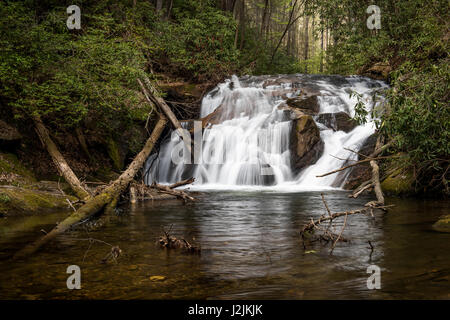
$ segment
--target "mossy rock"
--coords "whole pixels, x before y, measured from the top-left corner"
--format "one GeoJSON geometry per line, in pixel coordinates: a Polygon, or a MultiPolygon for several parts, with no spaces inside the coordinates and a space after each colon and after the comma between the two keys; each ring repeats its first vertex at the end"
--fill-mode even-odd
{"type": "Polygon", "coordinates": [[[2,182],[11,183],[8,179],[8,175],[12,175],[14,182],[19,185],[28,184],[36,182],[36,179],[33,173],[19,161],[15,154],[8,153],[0,153],[0,185],[2,182]]]}
{"type": "Polygon", "coordinates": [[[415,193],[414,185],[415,181],[414,175],[412,171],[408,170],[397,169],[396,171],[391,174],[381,183],[381,187],[384,193],[388,195],[392,195],[396,196],[403,195],[410,195],[415,193]]]}
{"type": "Polygon", "coordinates": [[[65,196],[54,193],[11,186],[6,187],[0,187],[0,214],[3,215],[24,214],[31,214],[45,211],[45,212],[65,209],[69,209],[69,207],[66,199],[73,201],[78,200],[75,197],[67,195],[65,196]]]}
{"type": "Polygon", "coordinates": [[[433,225],[433,229],[440,232],[450,232],[450,215],[446,215],[442,217],[433,225]]]}

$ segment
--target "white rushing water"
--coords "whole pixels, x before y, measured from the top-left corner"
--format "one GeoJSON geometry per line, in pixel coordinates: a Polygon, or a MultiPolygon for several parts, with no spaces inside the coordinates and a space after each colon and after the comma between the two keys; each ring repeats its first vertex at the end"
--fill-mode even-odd
{"type": "Polygon", "coordinates": [[[358,126],[349,132],[334,131],[317,122],[324,145],[324,150],[317,162],[296,173],[291,168],[291,159],[289,144],[292,122],[283,110],[278,108],[286,99],[297,95],[303,87],[313,88],[319,95],[320,113],[346,112],[353,117],[357,98],[350,98],[350,92],[354,91],[360,94],[367,107],[374,107],[372,99],[373,91],[387,86],[382,82],[362,77],[320,76],[298,75],[293,76],[261,77],[246,77],[239,79],[235,76],[221,84],[204,97],[201,108],[201,118],[213,113],[220,105],[220,112],[215,124],[204,129],[201,143],[197,143],[197,150],[200,150],[194,164],[177,159],[175,152],[183,148],[183,141],[175,134],[164,141],[158,155],[154,154],[146,162],[146,181],[149,185],[154,181],[165,184],[172,183],[191,177],[195,177],[195,182],[190,189],[231,189],[288,191],[309,190],[320,190],[341,187],[345,180],[335,174],[320,178],[316,176],[338,168],[349,160],[355,159],[358,155],[344,148],[359,151],[367,138],[375,132],[374,124],[370,121],[364,125],[358,126]]]}

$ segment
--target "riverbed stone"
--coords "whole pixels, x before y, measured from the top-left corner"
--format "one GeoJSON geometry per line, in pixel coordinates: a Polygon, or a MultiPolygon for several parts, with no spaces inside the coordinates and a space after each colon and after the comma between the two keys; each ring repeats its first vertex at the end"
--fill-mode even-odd
{"type": "Polygon", "coordinates": [[[440,232],[445,232],[450,233],[450,213],[449,215],[445,215],[440,218],[437,222],[433,224],[433,229],[440,232]]]}
{"type": "Polygon", "coordinates": [[[314,164],[319,159],[323,152],[324,144],[320,137],[320,132],[316,124],[310,115],[304,115],[298,119],[294,120],[291,132],[290,139],[291,163],[293,170],[298,171],[309,165],[314,164]]]}
{"type": "Polygon", "coordinates": [[[345,112],[338,112],[336,113],[323,113],[317,116],[316,121],[323,124],[334,131],[343,131],[347,133],[353,130],[357,125],[356,121],[355,121],[345,112]]]}

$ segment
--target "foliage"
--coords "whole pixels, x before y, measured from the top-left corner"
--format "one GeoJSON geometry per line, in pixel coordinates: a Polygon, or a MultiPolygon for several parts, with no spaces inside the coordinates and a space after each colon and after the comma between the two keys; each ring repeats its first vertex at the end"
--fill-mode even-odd
{"type": "MultiPolygon", "coordinates": [[[[447,177],[450,148],[450,109],[448,104],[449,84],[449,64],[448,23],[449,13],[447,1],[439,0],[426,1],[420,0],[408,0],[396,2],[386,0],[375,3],[381,8],[381,30],[369,30],[366,25],[366,20],[369,15],[365,13],[368,3],[346,0],[321,0],[316,2],[315,9],[331,27],[333,42],[327,53],[328,72],[350,74],[363,72],[379,61],[388,64],[393,70],[389,76],[391,87],[387,94],[387,110],[381,117],[379,125],[380,132],[395,144],[392,152],[407,152],[411,164],[417,168],[418,178],[430,182],[434,180],[445,181],[447,177]],[[433,174],[428,170],[424,170],[425,167],[433,169],[433,174]]],[[[358,100],[357,115],[362,116],[367,112],[358,100]]],[[[446,186],[444,181],[441,186],[446,186]]]]}

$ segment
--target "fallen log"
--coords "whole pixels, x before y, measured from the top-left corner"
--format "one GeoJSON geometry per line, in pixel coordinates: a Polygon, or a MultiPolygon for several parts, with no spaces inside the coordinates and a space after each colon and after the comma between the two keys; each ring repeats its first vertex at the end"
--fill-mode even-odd
{"type": "Polygon", "coordinates": [[[183,180],[179,182],[173,184],[168,187],[172,189],[185,185],[190,184],[192,184],[195,180],[195,178],[191,178],[189,179],[183,180]]]}
{"type": "Polygon", "coordinates": [[[350,198],[357,198],[361,193],[370,188],[374,185],[373,184],[371,180],[369,180],[360,185],[359,187],[355,189],[353,193],[348,196],[350,198]]]}
{"type": "Polygon", "coordinates": [[[181,190],[174,190],[170,188],[170,186],[161,185],[154,182],[151,186],[151,188],[154,188],[162,192],[173,195],[184,200],[185,202],[189,200],[191,201],[195,201],[195,198],[194,198],[190,196],[185,192],[181,190]]]}
{"type": "Polygon", "coordinates": [[[42,143],[45,147],[50,155],[60,175],[64,177],[64,178],[71,188],[75,193],[78,198],[85,201],[91,198],[91,194],[83,187],[81,183],[68,164],[65,159],[60,152],[58,148],[51,138],[49,134],[47,129],[39,116],[34,116],[33,118],[35,126],[36,131],[42,143]]]}
{"type": "Polygon", "coordinates": [[[150,91],[148,91],[142,82],[138,78],[137,80],[148,102],[149,102],[157,106],[161,110],[162,110],[167,117],[173,125],[175,129],[178,134],[182,138],[190,155],[191,153],[191,138],[189,134],[182,128],[180,122],[167,104],[162,98],[158,96],[156,89],[152,85],[151,83],[146,77],[145,82],[150,91]]]}
{"type": "Polygon", "coordinates": [[[140,169],[148,157],[160,136],[167,122],[167,118],[161,115],[151,135],[146,142],[143,148],[124,172],[119,177],[119,178],[109,185],[99,194],[89,200],[75,212],[63,221],[58,224],[54,229],[33,243],[16,253],[13,258],[16,259],[23,258],[35,252],[41,247],[60,234],[68,230],[74,225],[91,217],[103,209],[107,205],[116,199],[125,190],[136,174],[140,169]]]}

